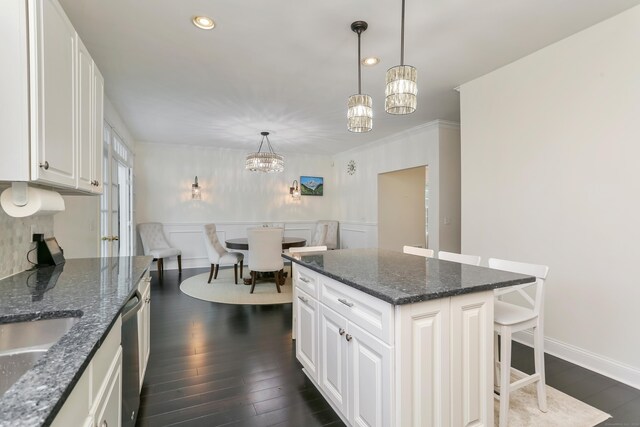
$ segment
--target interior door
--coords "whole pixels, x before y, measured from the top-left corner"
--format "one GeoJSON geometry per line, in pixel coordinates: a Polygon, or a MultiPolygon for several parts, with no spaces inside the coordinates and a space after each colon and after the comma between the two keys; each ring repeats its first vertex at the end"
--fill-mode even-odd
{"type": "Polygon", "coordinates": [[[128,150],[120,138],[109,125],[105,125],[104,135],[103,180],[104,185],[101,200],[101,257],[114,257],[131,255],[133,251],[132,206],[132,171],[128,161],[129,157],[128,150]]]}

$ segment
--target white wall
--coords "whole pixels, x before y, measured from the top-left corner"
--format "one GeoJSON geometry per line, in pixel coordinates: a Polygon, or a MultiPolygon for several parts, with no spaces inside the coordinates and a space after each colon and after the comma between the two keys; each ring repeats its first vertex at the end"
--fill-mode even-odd
{"type": "Polygon", "coordinates": [[[372,229],[376,237],[366,236],[370,246],[377,246],[377,222],[378,202],[377,175],[381,173],[421,166],[428,166],[429,184],[429,206],[428,217],[429,247],[436,250],[440,249],[454,251],[459,250],[459,229],[456,225],[460,216],[455,200],[460,198],[460,186],[454,175],[459,175],[460,166],[459,159],[456,155],[459,149],[459,133],[457,124],[440,121],[434,121],[366,146],[347,151],[334,156],[336,183],[341,190],[335,197],[334,217],[342,222],[356,225],[358,229],[372,229]],[[356,172],[352,175],[347,174],[347,163],[351,160],[356,161],[356,172]],[[445,216],[451,220],[451,225],[444,225],[445,216]],[[440,204],[441,196],[448,202],[440,204]]]}
{"type": "Polygon", "coordinates": [[[462,248],[464,252],[549,265],[545,324],[548,350],[640,388],[640,342],[637,328],[640,323],[640,286],[637,275],[640,207],[640,180],[638,176],[640,152],[640,7],[636,7],[461,87],[462,134],[462,248]]]}

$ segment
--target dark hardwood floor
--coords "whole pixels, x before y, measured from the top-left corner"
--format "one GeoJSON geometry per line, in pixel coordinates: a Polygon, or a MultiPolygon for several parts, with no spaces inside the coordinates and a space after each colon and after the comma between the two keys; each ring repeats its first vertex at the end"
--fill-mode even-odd
{"type": "MultiPolygon", "coordinates": [[[[209,271],[205,269],[185,269],[180,278],[175,270],[166,271],[162,282],[153,274],[151,293],[151,354],[142,392],[138,426],[164,426],[169,425],[192,426],[344,426],[338,416],[302,372],[291,341],[291,305],[255,306],[226,305],[196,300],[181,293],[178,286],[184,278],[209,271]]],[[[613,418],[600,425],[605,426],[640,426],[640,391],[550,355],[546,355],[547,384],[611,414],[613,418]]],[[[515,343],[513,350],[514,366],[528,373],[533,370],[533,353],[528,347],[515,343]]]]}

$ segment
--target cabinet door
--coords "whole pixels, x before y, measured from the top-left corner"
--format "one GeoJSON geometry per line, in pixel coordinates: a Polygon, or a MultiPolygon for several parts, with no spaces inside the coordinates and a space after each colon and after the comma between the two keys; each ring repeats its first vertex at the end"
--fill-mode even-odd
{"type": "Polygon", "coordinates": [[[371,427],[376,426],[391,426],[392,368],[392,353],[390,347],[352,323],[348,324],[347,338],[349,345],[349,387],[351,400],[350,407],[350,421],[353,426],[371,427]]]}
{"type": "Polygon", "coordinates": [[[35,15],[36,22],[31,35],[35,41],[35,47],[32,59],[35,69],[32,79],[35,88],[31,104],[36,106],[31,149],[31,174],[33,179],[75,188],[76,184],[76,157],[75,146],[76,140],[75,117],[76,95],[75,89],[76,79],[76,32],[57,1],[37,1],[35,15]]]}
{"type": "Polygon", "coordinates": [[[94,116],[92,121],[93,125],[93,142],[92,159],[93,163],[92,168],[92,178],[96,184],[93,187],[93,193],[102,194],[103,190],[103,152],[104,112],[104,79],[94,62],[93,64],[93,110],[94,116]]]}
{"type": "Polygon", "coordinates": [[[348,409],[349,400],[348,397],[348,344],[346,340],[346,336],[347,322],[345,318],[321,303],[320,305],[319,382],[319,384],[325,394],[343,414],[347,419],[349,418],[348,409]]]}
{"type": "Polygon", "coordinates": [[[297,319],[296,356],[307,372],[310,377],[317,381],[318,343],[318,302],[313,298],[298,288],[296,288],[297,305],[296,303],[297,319]]]}
{"type": "Polygon", "coordinates": [[[113,370],[110,372],[110,376],[106,379],[107,385],[105,392],[102,396],[95,415],[96,426],[106,427],[121,426],[122,420],[122,350],[118,349],[116,363],[113,370]]]}
{"type": "Polygon", "coordinates": [[[77,39],[78,47],[77,67],[78,83],[78,110],[77,114],[78,122],[78,188],[83,190],[92,191],[94,186],[93,181],[94,154],[95,136],[93,125],[94,116],[93,111],[93,61],[90,56],[88,51],[80,39],[77,39]]]}
{"type": "Polygon", "coordinates": [[[150,352],[150,277],[144,277],[140,283],[138,289],[142,296],[143,304],[142,308],[138,313],[138,330],[139,352],[139,379],[140,389],[142,386],[150,352]]]}

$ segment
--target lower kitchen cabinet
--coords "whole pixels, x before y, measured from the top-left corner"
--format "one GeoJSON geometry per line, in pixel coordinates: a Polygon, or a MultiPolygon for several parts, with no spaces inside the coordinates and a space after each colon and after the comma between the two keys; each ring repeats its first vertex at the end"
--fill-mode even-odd
{"type": "Polygon", "coordinates": [[[295,305],[296,315],[298,320],[296,324],[298,340],[296,344],[296,356],[309,376],[317,381],[318,368],[318,303],[316,299],[300,289],[295,290],[297,300],[295,305]]]}
{"type": "Polygon", "coordinates": [[[120,345],[121,339],[121,319],[119,316],[107,336],[87,367],[52,423],[53,427],[84,426],[115,427],[121,425],[122,390],[122,349],[120,345]]]}

